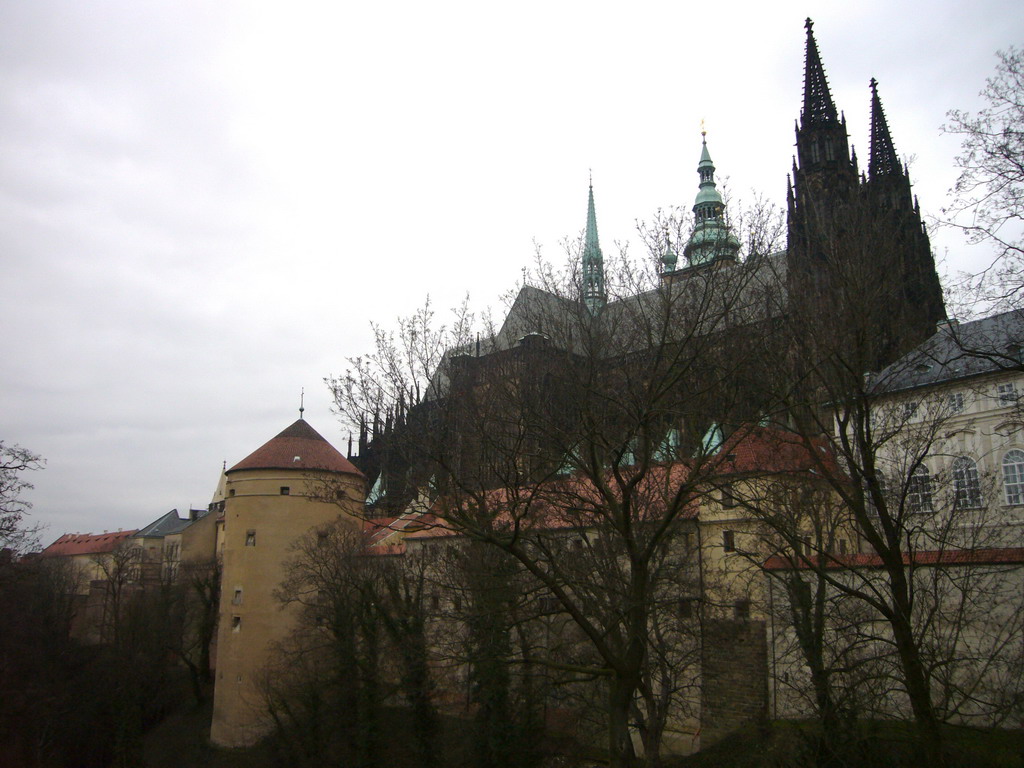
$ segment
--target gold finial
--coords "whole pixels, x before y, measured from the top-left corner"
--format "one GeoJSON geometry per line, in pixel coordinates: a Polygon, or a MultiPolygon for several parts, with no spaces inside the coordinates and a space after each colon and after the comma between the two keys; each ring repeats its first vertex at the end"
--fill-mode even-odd
{"type": "Polygon", "coordinates": [[[703,117],[701,120],[701,133],[702,137],[706,137],[706,132],[705,121],[703,117]]]}

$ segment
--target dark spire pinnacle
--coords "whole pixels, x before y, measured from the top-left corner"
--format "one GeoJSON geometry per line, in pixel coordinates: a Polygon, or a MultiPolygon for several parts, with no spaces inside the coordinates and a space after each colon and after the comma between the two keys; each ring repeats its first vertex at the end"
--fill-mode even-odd
{"type": "Polygon", "coordinates": [[[300,420],[303,419],[304,409],[304,386],[300,390],[300,399],[299,416],[300,420]]]}
{"type": "Polygon", "coordinates": [[[868,171],[870,180],[882,176],[897,175],[901,174],[901,166],[894,147],[877,89],[877,81],[872,77],[870,84],[872,94],[870,150],[869,167],[868,171]]]}
{"type": "Polygon", "coordinates": [[[805,69],[804,102],[800,123],[804,127],[817,124],[833,124],[838,122],[837,111],[831,96],[827,80],[813,33],[813,23],[809,17],[805,23],[807,34],[805,69]]]}

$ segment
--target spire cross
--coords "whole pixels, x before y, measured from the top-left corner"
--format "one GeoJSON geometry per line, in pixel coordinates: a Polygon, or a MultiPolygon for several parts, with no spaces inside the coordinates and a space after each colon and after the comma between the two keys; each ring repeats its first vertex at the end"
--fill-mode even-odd
{"type": "Polygon", "coordinates": [[[299,414],[301,420],[303,417],[304,409],[304,387],[300,389],[300,403],[299,414]]]}

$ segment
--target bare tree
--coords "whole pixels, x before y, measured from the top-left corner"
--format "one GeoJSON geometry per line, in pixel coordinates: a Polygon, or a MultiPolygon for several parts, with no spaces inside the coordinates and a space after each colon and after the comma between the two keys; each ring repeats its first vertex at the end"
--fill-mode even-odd
{"type": "Polygon", "coordinates": [[[384,706],[406,706],[410,712],[413,751],[418,765],[427,767],[437,763],[437,720],[433,700],[433,685],[427,641],[426,564],[413,558],[391,559],[364,552],[365,538],[345,520],[315,530],[295,543],[285,579],[276,595],[283,603],[301,606],[302,617],[293,635],[280,646],[277,660],[264,688],[268,710],[291,760],[313,763],[346,755],[361,765],[379,764],[384,740],[384,706]]]}
{"type": "Polygon", "coordinates": [[[980,293],[972,293],[998,308],[1017,307],[1024,283],[1024,137],[1024,52],[1013,47],[997,53],[998,61],[995,74],[987,80],[981,95],[987,105],[976,113],[952,109],[942,131],[962,138],[962,149],[956,160],[961,173],[952,191],[953,201],[942,213],[949,218],[946,223],[962,229],[972,243],[990,243],[995,249],[995,258],[992,265],[971,282],[980,293]]]}
{"type": "MultiPolygon", "coordinates": [[[[938,765],[943,755],[941,723],[966,710],[973,695],[964,686],[984,635],[984,595],[1014,583],[1005,566],[985,564],[983,554],[1000,545],[999,509],[978,485],[977,492],[939,493],[940,487],[967,487],[955,476],[965,437],[974,430],[943,379],[921,390],[927,372],[948,370],[923,347],[909,353],[926,334],[898,316],[905,303],[899,279],[900,232],[880,226],[864,200],[848,200],[823,213],[812,280],[796,273],[803,300],[788,307],[768,342],[773,357],[790,362],[775,380],[776,420],[802,442],[830,499],[819,504],[824,516],[779,514],[781,507],[767,497],[755,505],[757,518],[774,534],[778,554],[789,561],[783,586],[791,601],[795,630],[814,683],[819,712],[824,718],[838,700],[828,678],[854,661],[863,666],[868,648],[876,674],[860,678],[868,687],[890,680],[875,697],[892,713],[905,700],[917,727],[920,757],[938,765]],[[866,559],[841,554],[834,542],[838,531],[855,531],[866,559]],[[851,640],[830,660],[824,641],[842,621],[851,640]]],[[[1005,643],[1000,631],[992,649],[1005,643]]],[[[980,483],[976,468],[969,483],[980,483]]]]}
{"type": "Polygon", "coordinates": [[[516,298],[503,326],[474,341],[467,312],[460,313],[451,327],[437,329],[428,310],[404,322],[396,336],[378,332],[378,350],[355,362],[347,375],[330,381],[340,413],[354,425],[389,419],[393,427],[392,451],[401,451],[407,482],[436,488],[430,509],[443,524],[472,540],[495,547],[514,559],[558,605],[591,647],[594,661],[578,670],[605,680],[608,741],[613,765],[625,765],[633,758],[632,726],[645,735],[647,760],[658,764],[665,692],[675,688],[656,678],[673,666],[653,652],[660,601],[680,571],[673,564],[681,534],[715,471],[718,434],[756,418],[757,377],[748,368],[756,340],[745,330],[763,319],[765,270],[759,261],[741,262],[712,262],[669,281],[647,266],[609,270],[608,285],[623,296],[595,314],[580,300],[579,277],[572,266],[562,272],[542,267],[516,298]]]}
{"type": "Polygon", "coordinates": [[[21,550],[35,541],[36,528],[25,528],[23,524],[24,518],[32,504],[22,497],[24,492],[32,489],[33,485],[25,478],[25,472],[42,469],[43,459],[36,454],[18,445],[9,445],[0,440],[0,548],[5,549],[21,550]]]}

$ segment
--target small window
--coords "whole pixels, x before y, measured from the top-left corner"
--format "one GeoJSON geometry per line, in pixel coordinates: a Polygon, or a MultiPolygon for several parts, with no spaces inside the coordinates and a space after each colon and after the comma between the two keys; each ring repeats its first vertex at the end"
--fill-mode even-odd
{"type": "Polygon", "coordinates": [[[286,486],[282,486],[281,488],[280,486],[280,495],[290,495],[290,487],[286,486]]]}
{"type": "Polygon", "coordinates": [[[953,485],[955,506],[960,509],[981,508],[981,491],[978,470],[975,461],[967,457],[959,457],[953,461],[953,485]]]}
{"type": "Polygon", "coordinates": [[[739,599],[734,602],[734,618],[738,620],[747,620],[750,616],[750,599],[739,599]]]}
{"type": "Polygon", "coordinates": [[[1001,405],[1012,405],[1016,403],[1017,399],[1015,384],[1012,382],[997,385],[997,396],[998,400],[1001,405]]]}
{"type": "Polygon", "coordinates": [[[725,485],[721,491],[721,504],[723,508],[732,508],[736,506],[736,501],[733,488],[731,485],[725,485]]]}
{"type": "Polygon", "coordinates": [[[689,532],[683,533],[683,545],[686,550],[693,550],[693,534],[689,532]]]}
{"type": "Polygon", "coordinates": [[[329,535],[328,531],[323,530],[319,530],[317,533],[317,546],[322,547],[328,545],[329,535]]]}
{"type": "Polygon", "coordinates": [[[457,612],[461,611],[462,607],[462,602],[461,597],[457,596],[453,600],[454,610],[457,612]]]}
{"type": "Polygon", "coordinates": [[[438,610],[440,606],[440,600],[439,595],[435,594],[431,596],[431,608],[434,610],[438,610]]]}
{"type": "Polygon", "coordinates": [[[725,530],[723,533],[723,548],[725,552],[731,552],[735,551],[735,533],[731,530],[725,530]]]}
{"type": "Polygon", "coordinates": [[[950,413],[957,414],[964,412],[964,395],[960,391],[955,393],[952,393],[947,396],[947,403],[950,413]]]}
{"type": "Polygon", "coordinates": [[[256,534],[255,530],[251,529],[246,532],[245,546],[250,547],[256,547],[256,534]]]}
{"type": "Polygon", "coordinates": [[[235,489],[233,488],[231,489],[229,489],[228,493],[229,497],[231,497],[235,496],[235,489]]]}
{"type": "Polygon", "coordinates": [[[241,617],[235,614],[232,618],[232,631],[236,633],[240,632],[241,622],[241,617]]]}
{"type": "Polygon", "coordinates": [[[845,538],[841,538],[838,540],[839,550],[839,554],[843,555],[847,554],[847,541],[845,538]]]}
{"type": "Polygon", "coordinates": [[[233,605],[242,605],[242,595],[243,591],[241,587],[236,587],[234,590],[232,602],[233,605]]]}
{"type": "Polygon", "coordinates": [[[1024,504],[1024,451],[1014,449],[1007,452],[1004,456],[1002,464],[1005,499],[1007,505],[1019,505],[1024,504]]]}
{"type": "Polygon", "coordinates": [[[908,420],[912,418],[916,415],[919,404],[919,401],[910,401],[903,404],[903,418],[908,420]]]}

